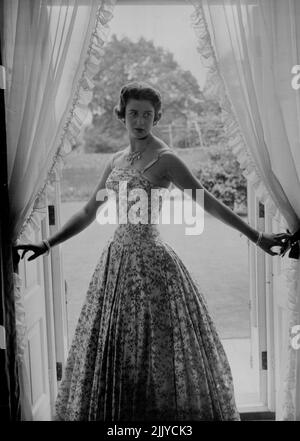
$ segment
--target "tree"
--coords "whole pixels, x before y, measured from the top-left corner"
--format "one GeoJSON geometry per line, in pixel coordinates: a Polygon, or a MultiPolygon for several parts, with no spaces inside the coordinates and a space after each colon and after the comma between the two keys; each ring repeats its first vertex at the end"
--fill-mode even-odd
{"type": "Polygon", "coordinates": [[[202,183],[205,188],[226,205],[233,209],[245,213],[247,209],[247,181],[243,174],[239,164],[235,156],[227,145],[222,144],[210,147],[208,151],[208,160],[205,164],[202,169],[197,172],[196,175],[202,183]]]}
{"type": "Polygon", "coordinates": [[[114,34],[110,42],[105,46],[105,50],[101,60],[99,71],[94,78],[95,86],[92,100],[89,107],[93,115],[92,126],[88,128],[85,134],[86,150],[95,152],[114,151],[126,144],[126,131],[123,125],[113,116],[113,110],[118,101],[119,93],[122,86],[131,81],[144,81],[156,87],[161,91],[163,99],[163,116],[161,124],[186,124],[189,119],[197,117],[203,113],[209,104],[204,98],[195,77],[188,71],[183,70],[174,59],[172,53],[160,47],[156,47],[153,42],[141,38],[138,42],[134,42],[127,38],[118,39],[114,34]]]}

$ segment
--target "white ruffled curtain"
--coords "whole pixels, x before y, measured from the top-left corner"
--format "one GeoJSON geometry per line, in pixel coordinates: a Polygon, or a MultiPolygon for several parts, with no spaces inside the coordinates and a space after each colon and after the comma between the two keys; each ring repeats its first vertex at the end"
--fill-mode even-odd
{"type": "MultiPolygon", "coordinates": [[[[47,186],[54,170],[61,173],[64,156],[70,152],[88,112],[87,104],[91,101],[93,85],[93,77],[97,71],[108,29],[108,23],[111,18],[115,0],[92,0],[85,2],[78,0],[3,0],[0,6],[2,63],[6,70],[7,81],[5,95],[8,163],[8,188],[10,204],[10,215],[11,237],[13,243],[30,241],[29,228],[38,229],[42,219],[46,214],[45,198],[47,186]]],[[[23,411],[28,408],[26,395],[28,391],[24,354],[25,322],[21,293],[21,280],[18,274],[14,274],[15,305],[18,341],[18,358],[21,368],[20,388],[23,411]]],[[[24,419],[31,419],[30,414],[23,414],[24,419]]]]}
{"type": "MultiPolygon", "coordinates": [[[[300,2],[296,0],[220,0],[211,2],[207,0],[191,0],[195,8],[192,19],[197,35],[200,55],[209,70],[208,79],[211,93],[218,97],[226,114],[225,123],[231,144],[240,162],[246,177],[252,173],[258,177],[265,196],[270,196],[274,204],[272,211],[276,206],[284,217],[291,232],[295,233],[300,226],[300,93],[292,87],[292,67],[300,64],[300,2]]],[[[282,409],[277,410],[281,420],[300,420],[300,358],[296,350],[289,348],[284,388],[285,394],[282,398],[282,409]]],[[[300,324],[300,260],[289,258],[289,297],[287,302],[290,314],[290,327],[286,330],[287,336],[292,326],[300,324]]]]}
{"type": "Polygon", "coordinates": [[[2,50],[3,64],[6,68],[7,84],[5,95],[8,154],[8,184],[11,209],[11,225],[13,242],[19,238],[26,240],[26,226],[29,221],[33,227],[39,218],[38,206],[43,206],[43,198],[45,185],[55,166],[59,170],[63,162],[61,158],[70,151],[73,143],[87,114],[87,105],[90,101],[93,85],[92,79],[97,70],[102,48],[108,28],[107,23],[112,16],[112,8],[115,0],[108,0],[83,2],[79,0],[3,0],[2,50]]]}

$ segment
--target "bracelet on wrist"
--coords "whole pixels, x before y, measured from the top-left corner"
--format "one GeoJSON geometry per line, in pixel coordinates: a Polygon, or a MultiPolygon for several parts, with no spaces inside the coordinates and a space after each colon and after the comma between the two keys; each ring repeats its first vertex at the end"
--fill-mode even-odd
{"type": "Polygon", "coordinates": [[[47,249],[46,254],[47,255],[49,255],[51,247],[48,241],[49,240],[42,240],[42,241],[46,248],[47,249]]]}
{"type": "Polygon", "coordinates": [[[254,243],[258,246],[259,246],[261,242],[263,235],[262,231],[261,233],[260,231],[259,234],[257,241],[254,243]]]}

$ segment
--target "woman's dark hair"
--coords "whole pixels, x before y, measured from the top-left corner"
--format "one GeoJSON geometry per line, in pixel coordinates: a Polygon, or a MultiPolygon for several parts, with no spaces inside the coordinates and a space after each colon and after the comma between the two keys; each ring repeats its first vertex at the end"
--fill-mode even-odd
{"type": "Polygon", "coordinates": [[[162,102],[160,92],[153,87],[146,83],[142,82],[132,82],[123,86],[120,92],[119,102],[117,106],[115,106],[114,111],[118,119],[125,120],[125,112],[127,103],[130,99],[143,100],[147,100],[151,102],[154,108],[155,112],[154,121],[156,120],[160,111],[162,106],[162,102]]]}

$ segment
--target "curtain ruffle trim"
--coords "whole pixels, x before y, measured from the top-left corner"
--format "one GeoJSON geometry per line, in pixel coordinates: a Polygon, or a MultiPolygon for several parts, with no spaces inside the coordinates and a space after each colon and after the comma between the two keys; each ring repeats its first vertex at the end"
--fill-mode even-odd
{"type": "Polygon", "coordinates": [[[264,184],[259,171],[249,151],[234,111],[230,101],[225,82],[218,66],[218,62],[216,58],[215,52],[206,21],[204,12],[201,0],[189,0],[195,9],[191,16],[191,20],[197,39],[197,49],[200,55],[203,65],[208,69],[207,80],[207,92],[216,98],[225,114],[224,121],[224,128],[228,142],[240,165],[244,176],[249,179],[257,185],[261,187],[261,195],[263,200],[268,201],[266,210],[273,216],[278,210],[264,184]]]}
{"type": "Polygon", "coordinates": [[[109,31],[108,23],[113,18],[113,10],[116,0],[103,0],[97,10],[95,26],[92,33],[82,74],[77,87],[68,116],[65,122],[59,144],[45,179],[43,185],[36,195],[31,212],[26,218],[18,235],[18,239],[14,243],[14,245],[20,242],[26,242],[31,240],[30,230],[39,231],[41,220],[47,215],[46,204],[46,195],[47,187],[52,180],[56,171],[60,177],[65,163],[65,157],[70,154],[80,132],[84,121],[88,114],[88,104],[91,102],[94,85],[93,78],[98,71],[101,58],[104,50],[103,46],[107,39],[109,31]]]}
{"type": "Polygon", "coordinates": [[[15,313],[17,344],[16,358],[18,365],[18,371],[20,388],[21,408],[21,421],[33,421],[32,406],[30,396],[30,387],[29,374],[27,370],[26,362],[27,340],[27,335],[26,314],[22,297],[22,278],[15,272],[13,273],[14,289],[15,313]]]}

